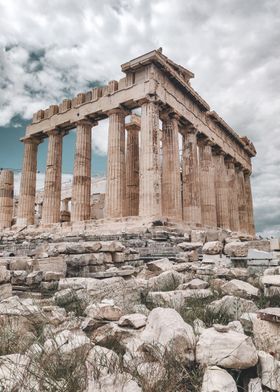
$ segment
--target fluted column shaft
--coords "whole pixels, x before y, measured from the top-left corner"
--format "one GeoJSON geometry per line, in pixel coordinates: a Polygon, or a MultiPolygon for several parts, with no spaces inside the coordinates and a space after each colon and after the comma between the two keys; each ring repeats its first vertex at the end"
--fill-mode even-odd
{"type": "Polygon", "coordinates": [[[8,170],[2,170],[0,173],[0,230],[11,226],[12,222],[13,214],[13,206],[14,184],[14,175],[12,171],[8,170]]]}
{"type": "Polygon", "coordinates": [[[248,220],[247,209],[246,202],[247,204],[245,188],[244,174],[243,170],[240,165],[237,165],[236,168],[237,177],[238,189],[238,206],[239,216],[240,230],[243,234],[248,232],[248,220]]]}
{"type": "Polygon", "coordinates": [[[213,227],[217,227],[216,199],[215,192],[215,172],[212,155],[212,148],[208,141],[204,141],[200,140],[199,143],[200,174],[200,181],[201,201],[202,221],[203,225],[213,227]]]}
{"type": "Polygon", "coordinates": [[[195,128],[190,127],[185,130],[185,132],[183,135],[183,152],[182,157],[183,191],[183,218],[185,222],[195,225],[201,225],[202,220],[201,213],[200,185],[199,172],[198,162],[197,139],[197,133],[195,128]]]}
{"type": "Polygon", "coordinates": [[[60,222],[61,187],[61,183],[62,159],[62,148],[63,134],[58,130],[54,130],[49,132],[48,133],[48,148],[47,163],[45,179],[44,194],[41,224],[50,224],[60,222]]]}
{"type": "Polygon", "coordinates": [[[215,168],[215,188],[216,200],[217,222],[217,226],[225,229],[229,229],[230,225],[229,212],[228,195],[227,172],[225,164],[225,153],[220,150],[216,150],[213,156],[215,168]]]}
{"type": "Polygon", "coordinates": [[[31,137],[24,140],[24,155],[22,173],[21,178],[20,193],[19,202],[17,214],[17,225],[30,225],[34,224],[35,208],[36,181],[37,164],[37,160],[38,144],[40,143],[40,139],[32,138],[31,137]]]}
{"type": "Polygon", "coordinates": [[[126,197],[125,216],[138,216],[139,212],[139,128],[133,127],[135,128],[127,128],[126,163],[126,197]]]}
{"type": "Polygon", "coordinates": [[[244,173],[244,176],[245,192],[247,211],[248,229],[248,233],[255,236],[254,214],[253,211],[253,203],[251,185],[250,177],[250,173],[248,171],[244,173]]]}
{"type": "Polygon", "coordinates": [[[141,109],[140,158],[140,175],[139,208],[139,215],[144,217],[145,216],[160,216],[162,212],[161,195],[161,179],[160,156],[159,120],[159,109],[157,103],[151,101],[142,104],[141,109]]]}
{"type": "Polygon", "coordinates": [[[74,166],[73,177],[72,195],[71,214],[71,221],[74,222],[88,220],[90,219],[90,209],[91,187],[91,155],[92,151],[91,142],[92,142],[91,131],[93,124],[88,121],[81,121],[77,124],[76,139],[76,146],[74,166]]]}
{"type": "Polygon", "coordinates": [[[181,187],[180,164],[179,152],[178,131],[179,126],[177,117],[171,116],[172,117],[165,116],[162,120],[162,214],[164,216],[178,220],[182,220],[182,196],[181,187]]]}
{"type": "Polygon", "coordinates": [[[233,231],[238,232],[240,229],[239,215],[238,194],[238,181],[236,172],[235,167],[234,160],[230,158],[226,158],[227,172],[228,194],[229,219],[230,230],[233,231]]]}
{"type": "Polygon", "coordinates": [[[125,118],[126,114],[122,109],[117,109],[109,112],[109,125],[107,167],[107,177],[105,203],[105,217],[110,218],[115,218],[122,217],[124,213],[125,185],[125,118]]]}

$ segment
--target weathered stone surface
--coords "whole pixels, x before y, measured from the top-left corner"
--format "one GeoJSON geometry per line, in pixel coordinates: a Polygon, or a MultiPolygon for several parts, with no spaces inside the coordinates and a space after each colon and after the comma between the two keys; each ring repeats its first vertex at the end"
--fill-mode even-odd
{"type": "Polygon", "coordinates": [[[223,248],[223,244],[219,241],[209,241],[211,242],[206,242],[203,246],[202,251],[204,254],[213,255],[219,254],[222,252],[223,248]]]}
{"type": "Polygon", "coordinates": [[[122,309],[112,304],[106,303],[101,303],[99,304],[93,304],[88,306],[85,310],[85,314],[89,317],[99,320],[118,321],[122,315],[123,314],[122,309]]]}
{"type": "Polygon", "coordinates": [[[199,338],[196,348],[196,360],[203,365],[217,365],[225,368],[240,369],[244,369],[255,366],[258,361],[257,351],[253,344],[251,338],[243,334],[232,331],[224,332],[219,332],[214,328],[210,328],[203,331],[199,338]]]}
{"type": "Polygon", "coordinates": [[[118,324],[119,325],[122,327],[130,327],[136,329],[138,329],[144,327],[146,324],[147,317],[144,315],[140,313],[133,313],[135,314],[130,314],[123,316],[119,319],[118,324]]]}
{"type": "Polygon", "coordinates": [[[176,359],[185,363],[185,361],[192,361],[194,358],[194,352],[196,339],[191,326],[184,322],[181,316],[173,309],[168,309],[156,308],[151,311],[147,319],[147,324],[141,335],[141,339],[143,343],[141,347],[142,350],[149,349],[149,345],[152,351],[151,346],[155,345],[155,350],[171,351],[176,355],[176,359]]]}
{"type": "MultiPolygon", "coordinates": [[[[69,242],[66,242],[57,244],[50,246],[48,252],[49,256],[56,256],[60,254],[76,254],[93,253],[97,252],[101,249],[103,245],[99,242],[72,242],[74,243],[69,242]]],[[[107,246],[110,247],[110,245],[107,246]]]]}
{"type": "Polygon", "coordinates": [[[197,299],[201,299],[211,297],[213,294],[211,290],[207,289],[186,289],[184,290],[179,290],[164,292],[149,292],[146,298],[147,304],[152,307],[168,307],[180,310],[183,306],[187,305],[189,299],[193,298],[197,299]]]}
{"type": "Polygon", "coordinates": [[[224,252],[227,256],[236,257],[246,257],[248,252],[248,243],[244,242],[230,242],[225,245],[224,252]]]}
{"type": "Polygon", "coordinates": [[[107,242],[102,241],[101,244],[101,251],[104,252],[121,252],[125,250],[125,246],[120,242],[116,241],[105,241],[107,242]]]}
{"type": "Polygon", "coordinates": [[[221,289],[224,294],[236,296],[249,299],[249,298],[256,297],[259,295],[259,290],[250,284],[240,280],[234,279],[222,285],[221,289]]]}
{"type": "Polygon", "coordinates": [[[9,283],[5,283],[0,285],[0,301],[2,301],[4,299],[8,298],[12,296],[12,285],[9,283]]]}
{"type": "Polygon", "coordinates": [[[248,392],[263,392],[261,380],[260,378],[253,378],[255,379],[251,379],[248,385],[248,392]]]}
{"type": "Polygon", "coordinates": [[[271,355],[263,351],[259,351],[258,353],[259,357],[259,361],[261,370],[261,380],[263,385],[274,391],[280,391],[280,361],[278,361],[271,355]]]}
{"type": "Polygon", "coordinates": [[[193,289],[205,289],[209,287],[209,283],[201,279],[196,278],[186,283],[184,283],[179,286],[178,285],[178,290],[193,289]]]}
{"type": "Polygon", "coordinates": [[[225,370],[217,366],[210,366],[206,368],[203,378],[203,382],[201,392],[237,392],[237,387],[235,382],[231,375],[225,370]]]}
{"type": "Polygon", "coordinates": [[[260,251],[262,250],[253,249],[249,248],[247,257],[250,259],[259,260],[271,260],[273,257],[271,253],[270,252],[260,251]]]}
{"type": "Polygon", "coordinates": [[[150,278],[148,281],[148,290],[155,291],[171,291],[176,289],[184,280],[184,275],[183,275],[178,272],[174,271],[166,271],[155,277],[150,278]]]}
{"type": "Polygon", "coordinates": [[[214,301],[207,306],[212,312],[217,313],[225,313],[230,317],[236,320],[240,320],[239,319],[243,313],[253,313],[258,311],[258,307],[253,303],[255,302],[238,297],[226,295],[222,299],[214,301]]]}
{"type": "Polygon", "coordinates": [[[10,278],[10,271],[7,270],[6,266],[2,265],[0,265],[0,284],[8,282],[10,278]]]}
{"type": "Polygon", "coordinates": [[[280,308],[275,308],[277,307],[272,308],[272,307],[270,308],[262,309],[258,311],[258,315],[261,320],[264,320],[276,323],[280,323],[280,308]]]}
{"type": "Polygon", "coordinates": [[[266,351],[272,354],[276,359],[280,360],[280,324],[278,323],[262,320],[258,317],[253,319],[253,334],[256,347],[260,350],[266,351]]]}
{"type": "Polygon", "coordinates": [[[181,242],[183,243],[179,243],[178,246],[180,248],[184,251],[190,251],[198,249],[203,247],[203,243],[201,242],[181,242]]]}
{"type": "Polygon", "coordinates": [[[148,270],[159,273],[170,270],[173,266],[173,262],[171,262],[168,258],[165,258],[161,259],[147,263],[148,270]]]}

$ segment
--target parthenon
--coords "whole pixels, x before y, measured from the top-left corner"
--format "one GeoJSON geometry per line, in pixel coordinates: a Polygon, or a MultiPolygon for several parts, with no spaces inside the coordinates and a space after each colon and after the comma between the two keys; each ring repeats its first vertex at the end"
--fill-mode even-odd
{"type": "Polygon", "coordinates": [[[209,106],[191,86],[190,79],[194,77],[193,73],[168,59],[159,48],[123,64],[121,68],[126,76],[118,81],[110,81],[107,86],[94,88],[71,99],[66,99],[61,103],[35,113],[23,139],[24,155],[16,226],[34,225],[38,144],[48,139],[48,148],[41,225],[59,224],[61,217],[61,188],[63,139],[71,129],[76,129],[76,140],[71,203],[71,223],[90,220],[92,138],[92,128],[105,118],[109,119],[107,170],[107,183],[105,197],[104,218],[111,219],[136,216],[156,218],[165,217],[175,222],[183,222],[194,227],[216,227],[255,235],[250,177],[252,171],[251,160],[256,154],[255,148],[246,136],[241,137],[214,111],[209,106]]]}

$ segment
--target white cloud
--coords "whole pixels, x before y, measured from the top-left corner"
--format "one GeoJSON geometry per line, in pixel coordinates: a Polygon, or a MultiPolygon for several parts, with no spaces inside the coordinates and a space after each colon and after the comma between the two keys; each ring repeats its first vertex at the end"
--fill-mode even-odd
{"type": "MultiPolygon", "coordinates": [[[[280,141],[280,97],[279,93],[280,75],[280,3],[276,0],[191,0],[187,1],[181,0],[102,0],[53,0],[49,2],[42,0],[0,0],[0,84],[2,92],[0,99],[0,125],[6,124],[16,114],[20,114],[25,118],[30,118],[33,112],[61,100],[68,94],[73,95],[80,91],[86,90],[89,82],[121,78],[120,64],[151,49],[162,46],[165,54],[177,62],[192,70],[197,75],[191,84],[227,122],[240,133],[249,136],[255,143],[258,153],[254,161],[254,177],[252,181],[256,208],[256,217],[260,231],[269,227],[279,227],[280,221],[279,157],[280,141]]],[[[106,153],[107,143],[107,124],[102,122],[93,131],[93,141],[95,150],[102,154],[106,153]]]]}

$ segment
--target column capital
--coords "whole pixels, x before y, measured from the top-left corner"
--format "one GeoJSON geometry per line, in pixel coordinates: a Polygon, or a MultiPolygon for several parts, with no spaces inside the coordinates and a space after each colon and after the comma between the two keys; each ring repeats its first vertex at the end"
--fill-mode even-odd
{"type": "Polygon", "coordinates": [[[215,146],[215,143],[207,137],[205,137],[201,136],[203,137],[198,137],[198,144],[201,148],[202,147],[210,146],[211,148],[215,146]]]}
{"type": "Polygon", "coordinates": [[[125,125],[126,130],[129,131],[140,131],[141,123],[141,117],[135,114],[132,114],[131,117],[130,122],[126,124],[125,125]]]}
{"type": "Polygon", "coordinates": [[[246,168],[244,168],[243,171],[244,171],[244,175],[249,176],[251,176],[252,172],[253,171],[246,168]]]}
{"type": "Polygon", "coordinates": [[[212,149],[213,151],[213,155],[226,157],[226,155],[227,155],[225,151],[223,151],[221,147],[217,145],[214,145],[212,149]]]}
{"type": "Polygon", "coordinates": [[[77,126],[81,125],[82,126],[88,126],[93,127],[99,124],[98,123],[97,121],[93,119],[89,119],[85,118],[85,119],[78,120],[76,123],[77,126]]]}
{"type": "Polygon", "coordinates": [[[64,136],[65,132],[64,131],[57,128],[56,128],[42,132],[46,135],[49,136],[53,135],[55,136],[59,135],[64,136]]]}
{"type": "Polygon", "coordinates": [[[38,145],[43,142],[43,140],[42,136],[36,135],[37,136],[30,135],[32,136],[27,136],[20,139],[24,144],[33,144],[38,145]]]}
{"type": "Polygon", "coordinates": [[[108,111],[107,110],[107,115],[109,116],[113,114],[118,114],[124,116],[124,117],[130,114],[130,111],[126,109],[121,107],[117,107],[117,108],[112,109],[108,111]]]}
{"type": "Polygon", "coordinates": [[[162,102],[159,98],[157,94],[147,94],[145,97],[135,101],[141,106],[146,103],[153,103],[161,106],[162,102]]]}

